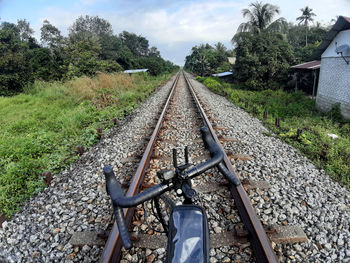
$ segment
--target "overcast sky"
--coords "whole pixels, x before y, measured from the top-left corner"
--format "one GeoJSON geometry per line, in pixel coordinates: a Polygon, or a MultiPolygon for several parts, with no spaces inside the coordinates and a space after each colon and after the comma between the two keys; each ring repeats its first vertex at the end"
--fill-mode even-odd
{"type": "MultiPolygon", "coordinates": [[[[214,44],[220,41],[231,49],[230,40],[235,33],[239,24],[245,21],[241,14],[241,10],[246,7],[253,1],[233,0],[229,1],[211,0],[148,0],[135,0],[131,1],[121,0],[57,0],[53,1],[47,0],[0,0],[0,15],[1,21],[15,22],[19,19],[25,19],[30,22],[31,26],[35,31],[36,38],[40,40],[40,28],[45,19],[49,20],[52,24],[60,29],[63,34],[67,36],[67,30],[80,15],[98,16],[108,20],[112,24],[115,35],[124,30],[144,36],[150,41],[150,45],[157,47],[163,57],[179,65],[183,65],[185,56],[189,54],[192,47],[204,43],[214,44]]],[[[315,20],[327,25],[338,15],[350,16],[350,0],[285,0],[281,1],[263,1],[280,6],[281,16],[285,17],[289,22],[295,22],[296,17],[301,15],[300,9],[309,6],[317,16],[315,20]]]]}

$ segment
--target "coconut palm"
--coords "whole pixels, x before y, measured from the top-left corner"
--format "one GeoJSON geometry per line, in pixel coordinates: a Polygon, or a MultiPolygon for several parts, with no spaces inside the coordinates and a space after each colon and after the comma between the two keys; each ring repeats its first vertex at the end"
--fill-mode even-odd
{"type": "Polygon", "coordinates": [[[297,21],[299,21],[299,25],[302,24],[304,24],[306,31],[306,42],[305,46],[307,45],[308,29],[309,22],[313,22],[315,20],[312,17],[317,15],[311,11],[313,10],[307,6],[306,7],[299,10],[303,13],[302,14],[301,16],[296,18],[297,21]]]}
{"type": "Polygon", "coordinates": [[[285,18],[280,18],[273,22],[272,21],[274,16],[279,14],[280,10],[278,6],[273,5],[266,3],[260,2],[258,1],[250,4],[251,9],[246,9],[248,8],[242,10],[243,17],[247,17],[249,21],[244,23],[241,23],[237,30],[237,33],[244,32],[250,32],[258,34],[265,30],[274,31],[280,31],[286,24],[285,18]]]}

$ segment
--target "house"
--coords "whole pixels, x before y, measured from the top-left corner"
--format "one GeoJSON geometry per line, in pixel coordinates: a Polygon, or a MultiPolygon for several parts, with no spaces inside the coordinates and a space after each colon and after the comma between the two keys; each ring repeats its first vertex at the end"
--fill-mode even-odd
{"type": "Polygon", "coordinates": [[[333,105],[339,103],[342,114],[346,119],[350,119],[350,38],[350,18],[342,16],[340,16],[323,41],[318,48],[316,56],[321,57],[321,63],[318,87],[316,99],[316,105],[319,110],[324,111],[329,111],[333,105]]]}

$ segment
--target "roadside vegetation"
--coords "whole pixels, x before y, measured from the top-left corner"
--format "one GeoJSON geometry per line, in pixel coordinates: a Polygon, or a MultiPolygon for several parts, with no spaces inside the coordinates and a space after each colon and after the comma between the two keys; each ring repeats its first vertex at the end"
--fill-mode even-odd
{"type": "Polygon", "coordinates": [[[343,119],[341,115],[339,105],[335,105],[331,111],[325,114],[318,112],[315,106],[315,100],[313,100],[300,91],[296,92],[286,92],[281,89],[277,90],[268,89],[261,91],[257,91],[247,90],[244,85],[230,84],[224,82],[216,78],[210,77],[198,77],[196,78],[213,91],[217,93],[225,96],[232,102],[243,109],[259,118],[264,124],[267,127],[281,138],[298,149],[315,163],[318,167],[323,168],[335,179],[350,188],[350,122],[343,119]],[[276,118],[280,118],[280,127],[276,127],[276,118]],[[327,134],[335,134],[339,138],[333,139],[327,134]],[[267,113],[267,119],[263,118],[265,110],[267,113]]]}
{"type": "MultiPolygon", "coordinates": [[[[287,85],[293,73],[290,67],[297,64],[317,59],[315,52],[325,36],[334,21],[330,21],[330,25],[323,25],[318,22],[313,23],[315,15],[310,7],[301,8],[301,16],[297,17],[295,22],[289,22],[283,17],[276,18],[280,13],[279,7],[274,5],[257,1],[250,4],[248,8],[242,10],[242,15],[247,21],[240,24],[235,35],[231,39],[234,49],[230,51],[220,43],[213,46],[207,44],[203,44],[193,47],[190,54],[186,58],[184,69],[200,76],[209,76],[214,73],[218,73],[231,70],[232,71],[234,80],[252,90],[291,88],[287,85]],[[235,57],[235,61],[234,65],[228,64],[228,57],[235,57]]],[[[312,86],[313,82],[313,78],[305,78],[304,83],[299,83],[299,86],[312,86]]]]}
{"type": "Polygon", "coordinates": [[[151,75],[157,75],[174,71],[178,67],[171,62],[163,59],[156,47],[149,47],[149,41],[144,37],[127,31],[123,31],[117,35],[113,34],[112,25],[106,20],[97,16],[80,16],[69,28],[69,36],[63,36],[59,29],[45,19],[40,30],[41,35],[40,42],[33,37],[34,32],[27,20],[18,20],[17,24],[6,22],[0,22],[0,96],[8,96],[22,92],[25,87],[37,80],[52,81],[60,80],[64,81],[83,76],[94,76],[99,72],[109,73],[121,71],[125,69],[148,68],[151,75]]]}
{"type": "MultiPolygon", "coordinates": [[[[300,8],[301,14],[295,20],[296,24],[287,21],[282,17],[277,18],[281,11],[278,6],[257,1],[250,4],[248,8],[242,9],[242,14],[246,21],[239,26],[231,41],[234,47],[232,51],[224,53],[226,59],[221,58],[217,64],[219,51],[209,45],[203,44],[192,48],[190,55],[186,57],[185,69],[202,77],[196,77],[211,90],[225,96],[234,103],[263,121],[268,128],[284,140],[294,146],[312,160],[318,166],[323,168],[337,180],[350,188],[350,123],[342,118],[339,105],[335,105],[331,111],[325,114],[318,112],[315,106],[315,101],[301,91],[295,92],[295,83],[288,84],[293,74],[290,66],[320,58],[317,49],[323,39],[335,20],[330,21],[329,25],[322,25],[315,21],[316,15],[310,7],[300,8]],[[209,77],[211,74],[220,72],[220,65],[226,63],[228,55],[235,55],[235,64],[231,66],[233,84],[228,84],[217,78],[209,77]],[[327,134],[335,134],[339,138],[333,139],[327,134]],[[276,118],[279,118],[280,123],[279,127],[276,126],[276,118]]],[[[298,87],[308,92],[312,91],[313,78],[309,76],[298,82],[298,87]]]]}
{"type": "Polygon", "coordinates": [[[41,190],[45,185],[42,173],[57,173],[78,158],[77,147],[87,148],[96,142],[99,136],[97,129],[106,129],[112,126],[115,119],[119,119],[128,114],[158,86],[170,77],[179,67],[163,59],[156,47],[150,47],[149,42],[144,36],[125,31],[115,34],[110,23],[106,20],[97,16],[85,16],[79,18],[68,28],[69,36],[63,36],[59,29],[45,19],[40,30],[40,41],[34,38],[34,31],[26,20],[19,20],[15,23],[1,21],[0,26],[0,178],[0,214],[12,215],[26,199],[41,190]],[[116,72],[139,68],[147,68],[149,73],[130,76],[116,72]]]}
{"type": "Polygon", "coordinates": [[[0,214],[12,215],[27,198],[40,191],[45,187],[43,172],[57,173],[78,158],[77,146],[82,146],[86,149],[98,140],[97,128],[107,129],[114,125],[113,118],[120,119],[127,115],[154,91],[156,87],[166,82],[171,74],[164,74],[157,76],[151,76],[147,73],[140,73],[132,76],[120,73],[108,74],[100,73],[92,78],[84,76],[63,83],[58,81],[54,82],[35,81],[31,86],[27,86],[25,91],[18,95],[10,97],[0,97],[0,214]]]}

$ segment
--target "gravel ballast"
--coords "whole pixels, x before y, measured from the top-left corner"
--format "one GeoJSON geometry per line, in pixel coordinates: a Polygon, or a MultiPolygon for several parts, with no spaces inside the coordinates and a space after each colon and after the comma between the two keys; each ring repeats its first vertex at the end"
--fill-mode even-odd
{"type": "Polygon", "coordinates": [[[226,145],[226,149],[239,154],[247,154],[253,158],[247,161],[235,161],[234,166],[238,174],[243,178],[268,181],[271,185],[271,189],[263,190],[248,190],[249,197],[254,201],[256,210],[261,219],[269,225],[299,225],[307,235],[309,242],[291,245],[272,244],[281,262],[350,262],[350,191],[341,186],[327,175],[324,170],[316,168],[313,163],[295,149],[275,136],[266,136],[270,131],[265,128],[261,122],[230,102],[225,98],[213,93],[192,78],[191,82],[199,95],[219,120],[218,125],[228,128],[221,134],[235,138],[237,142],[226,145]]]}
{"type": "MultiPolygon", "coordinates": [[[[249,155],[253,159],[245,161],[235,161],[234,166],[238,174],[243,178],[269,181],[271,189],[261,189],[249,190],[248,193],[260,218],[269,225],[298,225],[304,230],[309,242],[290,245],[272,244],[281,262],[350,262],[350,191],[342,187],[327,176],[323,170],[318,169],[305,157],[295,149],[274,136],[265,136],[269,132],[262,123],[231,103],[225,98],[211,92],[200,83],[192,79],[192,83],[201,98],[218,120],[216,125],[228,128],[219,132],[224,136],[235,138],[237,142],[226,143],[225,148],[235,153],[249,155]]],[[[102,173],[103,166],[108,164],[113,166],[121,182],[129,180],[124,174],[134,175],[135,164],[124,160],[142,154],[147,141],[143,139],[149,136],[162,104],[166,98],[172,82],[170,80],[166,85],[157,91],[128,117],[102,136],[101,141],[84,153],[78,161],[68,169],[54,177],[50,187],[29,200],[17,214],[3,224],[0,234],[0,262],[95,262],[99,260],[103,247],[97,245],[77,247],[72,246],[69,241],[74,232],[85,231],[96,232],[107,229],[111,222],[112,211],[110,201],[105,191],[104,177],[102,173]]],[[[244,261],[234,250],[230,254],[229,248],[224,247],[220,249],[210,249],[211,262],[234,262],[238,260],[244,261]]],[[[153,262],[162,262],[165,252],[164,248],[158,248],[153,262]]],[[[138,262],[137,254],[126,253],[126,262],[138,262]]],[[[215,221],[209,223],[219,231],[226,226],[224,221],[215,226],[215,221]]],[[[154,252],[145,248],[143,259],[154,252]]],[[[229,209],[222,203],[222,210],[229,209]]]]}
{"type": "Polygon", "coordinates": [[[152,95],[138,108],[129,116],[105,134],[100,141],[81,156],[78,161],[68,169],[54,176],[50,186],[30,200],[22,207],[22,211],[17,213],[4,223],[0,229],[0,262],[98,262],[104,246],[92,246],[74,247],[68,242],[74,232],[85,231],[97,232],[105,229],[110,224],[112,212],[110,201],[105,191],[104,175],[102,173],[103,166],[108,164],[113,166],[117,172],[128,174],[131,168],[120,161],[126,158],[142,154],[146,143],[145,137],[149,136],[155,123],[154,117],[158,116],[162,103],[166,99],[175,76],[171,80],[152,95]]]}
{"type": "MultiPolygon", "coordinates": [[[[168,169],[173,167],[172,158],[172,151],[174,148],[178,150],[178,164],[183,164],[184,160],[184,147],[189,146],[189,163],[198,164],[210,158],[209,151],[205,149],[204,144],[201,138],[200,129],[203,125],[199,112],[192,99],[186,83],[184,77],[180,76],[177,87],[174,92],[174,95],[167,112],[166,119],[163,123],[163,127],[158,140],[155,145],[157,158],[151,160],[150,171],[145,174],[146,184],[161,183],[155,173],[161,169],[168,169]]],[[[236,209],[229,192],[227,188],[222,186],[214,191],[204,192],[197,188],[198,199],[195,203],[204,208],[207,216],[210,235],[217,234],[229,231],[233,231],[235,225],[241,222],[236,209]]],[[[235,260],[243,262],[255,262],[251,246],[249,242],[241,243],[237,241],[234,245],[224,242],[225,245],[220,247],[211,247],[209,253],[209,258],[210,262],[235,262],[235,260]]],[[[151,202],[147,201],[143,206],[139,206],[130,230],[137,236],[139,234],[148,234],[147,238],[151,240],[155,240],[160,236],[166,236],[160,223],[153,215],[151,207],[151,202]]],[[[136,246],[129,251],[123,250],[121,263],[136,262],[158,263],[164,261],[166,257],[166,245],[158,243],[159,248],[153,249],[145,248],[136,246]]],[[[191,180],[193,187],[218,185],[226,181],[220,173],[214,168],[191,180]]],[[[174,190],[167,192],[173,202],[181,204],[184,201],[182,197],[177,196],[174,190]]]]}

